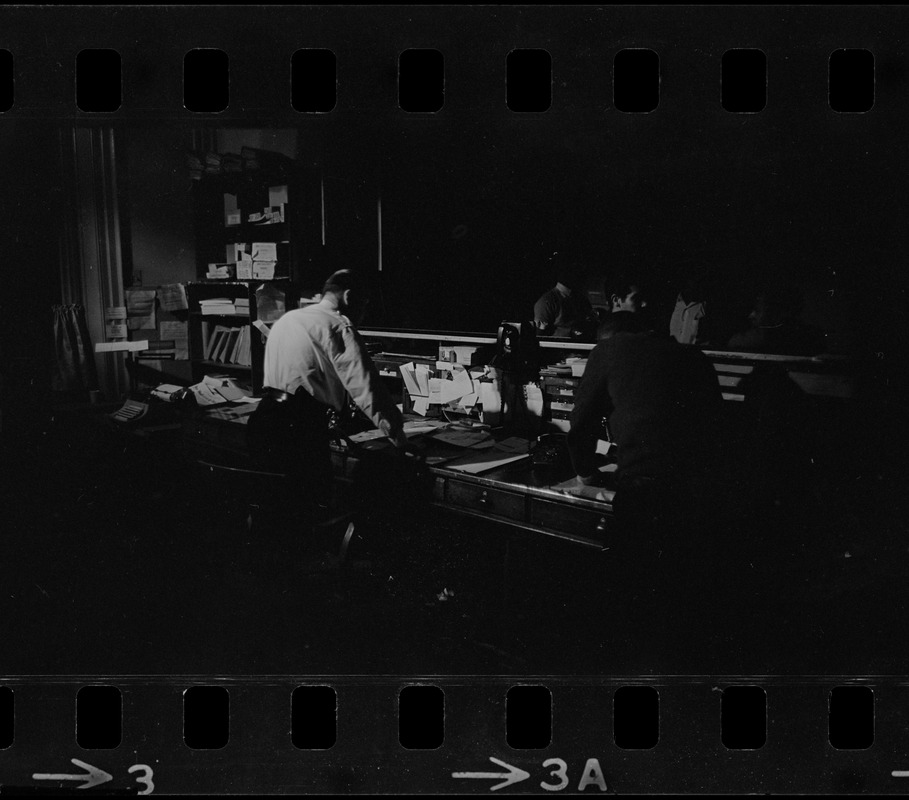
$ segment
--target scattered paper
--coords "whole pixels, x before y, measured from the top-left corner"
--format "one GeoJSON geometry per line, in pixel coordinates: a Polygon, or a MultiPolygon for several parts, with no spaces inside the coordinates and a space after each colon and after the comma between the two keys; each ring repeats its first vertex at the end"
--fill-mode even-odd
{"type": "Polygon", "coordinates": [[[452,369],[453,381],[459,391],[459,397],[475,392],[470,375],[466,369],[459,364],[454,364],[452,369]]]}
{"type": "Polygon", "coordinates": [[[529,414],[539,419],[542,419],[544,407],[543,391],[537,384],[529,383],[524,386],[524,395],[526,407],[529,414]]]}
{"type": "Polygon", "coordinates": [[[138,341],[127,341],[117,342],[95,343],[95,352],[117,352],[122,351],[135,352],[147,350],[149,346],[148,340],[142,340],[138,341]]]}
{"type": "Polygon", "coordinates": [[[439,429],[437,428],[446,427],[447,423],[440,420],[429,419],[431,420],[409,420],[404,422],[403,428],[405,432],[409,432],[412,430],[417,430],[424,432],[439,429]]]}
{"type": "MultiPolygon", "coordinates": [[[[551,487],[552,489],[565,494],[603,502],[612,503],[615,496],[615,490],[601,486],[589,486],[582,484],[576,476],[551,487]]],[[[616,465],[610,465],[614,469],[616,465]]]]}
{"type": "Polygon", "coordinates": [[[108,339],[126,338],[127,334],[127,325],[126,321],[109,320],[106,324],[105,333],[108,339]]]}
{"type": "Polygon", "coordinates": [[[473,474],[477,474],[498,468],[505,465],[528,458],[527,454],[516,455],[510,452],[502,451],[497,447],[493,447],[490,451],[478,454],[474,454],[449,462],[446,466],[452,469],[473,474]]]}
{"type": "MultiPolygon", "coordinates": [[[[402,376],[407,390],[411,397],[420,396],[421,393],[415,377],[415,368],[413,362],[409,362],[400,366],[399,370],[402,376]]],[[[428,391],[424,394],[428,395],[428,391]]]]}
{"type": "Polygon", "coordinates": [[[439,394],[441,403],[446,404],[459,399],[464,394],[455,382],[456,381],[445,379],[440,380],[440,390],[439,394]]]}
{"type": "Polygon", "coordinates": [[[428,382],[429,394],[429,404],[442,404],[441,395],[442,379],[434,378],[430,378],[428,382]]]}
{"type": "Polygon", "coordinates": [[[484,423],[495,426],[499,424],[501,413],[501,395],[495,383],[489,382],[479,382],[479,398],[483,408],[482,419],[484,423]]]}
{"type": "Polygon", "coordinates": [[[207,384],[204,381],[189,387],[193,394],[198,405],[205,406],[220,404],[225,402],[225,398],[220,394],[211,386],[207,384]]]}
{"type": "Polygon", "coordinates": [[[188,360],[188,323],[179,321],[166,321],[162,320],[160,324],[160,335],[162,340],[171,340],[174,342],[175,360],[188,360]]]}
{"type": "Polygon", "coordinates": [[[195,396],[197,403],[202,406],[221,404],[226,402],[243,403],[255,402],[248,389],[240,384],[233,378],[204,375],[203,380],[189,388],[195,396]]]}
{"type": "Polygon", "coordinates": [[[527,454],[529,448],[529,442],[526,438],[518,437],[510,437],[495,444],[496,448],[504,452],[527,454]]]}
{"type": "Polygon", "coordinates": [[[157,289],[157,296],[162,309],[169,311],[188,310],[188,304],[185,286],[181,283],[176,283],[159,286],[157,289]]]}
{"type": "Polygon", "coordinates": [[[491,438],[490,434],[486,431],[475,431],[463,429],[451,428],[435,433],[434,439],[451,445],[468,448],[486,440],[491,438]]]}
{"type": "Polygon", "coordinates": [[[429,384],[429,379],[430,371],[429,367],[424,364],[416,365],[415,376],[420,395],[428,397],[430,393],[429,384]]]}
{"type": "Polygon", "coordinates": [[[429,401],[428,397],[416,396],[412,396],[413,404],[413,412],[421,416],[425,416],[429,408],[429,401]]]}
{"type": "Polygon", "coordinates": [[[125,293],[129,330],[143,330],[156,328],[155,307],[156,289],[127,289],[125,293]]]}

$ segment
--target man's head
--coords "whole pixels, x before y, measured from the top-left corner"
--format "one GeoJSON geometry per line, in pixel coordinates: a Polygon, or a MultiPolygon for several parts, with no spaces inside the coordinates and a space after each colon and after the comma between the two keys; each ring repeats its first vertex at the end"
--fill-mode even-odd
{"type": "Polygon", "coordinates": [[[774,292],[765,291],[756,296],[749,319],[755,327],[773,327],[783,323],[787,315],[783,298],[774,292]]]}
{"type": "Polygon", "coordinates": [[[607,282],[604,288],[604,292],[610,303],[610,311],[615,312],[623,311],[635,313],[640,311],[646,307],[648,302],[641,284],[633,281],[607,282]]]}
{"type": "Polygon", "coordinates": [[[332,273],[326,281],[322,289],[323,298],[327,298],[336,305],[340,312],[355,320],[363,313],[368,302],[365,289],[364,282],[360,276],[352,270],[342,269],[332,273]]]}

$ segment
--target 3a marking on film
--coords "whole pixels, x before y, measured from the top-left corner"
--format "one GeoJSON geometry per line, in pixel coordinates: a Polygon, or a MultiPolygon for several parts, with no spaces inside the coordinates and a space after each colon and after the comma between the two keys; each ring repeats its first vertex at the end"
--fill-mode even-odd
{"type": "MultiPolygon", "coordinates": [[[[491,792],[525,780],[531,777],[530,773],[491,756],[490,761],[508,770],[508,772],[451,772],[453,778],[487,779],[505,779],[490,787],[491,792]]],[[[569,786],[568,764],[562,758],[550,758],[543,762],[542,767],[550,770],[549,777],[558,782],[541,781],[540,786],[543,790],[550,792],[562,791],[569,786]]],[[[597,758],[588,758],[576,791],[583,792],[588,786],[594,786],[602,792],[607,792],[607,787],[601,766],[597,758]]]]}

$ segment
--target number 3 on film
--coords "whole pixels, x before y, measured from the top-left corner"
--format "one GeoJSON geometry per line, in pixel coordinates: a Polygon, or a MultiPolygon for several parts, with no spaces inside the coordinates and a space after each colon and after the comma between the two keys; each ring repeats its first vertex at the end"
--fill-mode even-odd
{"type": "Polygon", "coordinates": [[[150,795],[154,790],[154,784],[152,781],[153,771],[148,765],[142,764],[136,764],[127,769],[130,774],[141,771],[145,774],[137,776],[135,780],[137,783],[145,785],[146,788],[137,793],[140,795],[150,795]]]}

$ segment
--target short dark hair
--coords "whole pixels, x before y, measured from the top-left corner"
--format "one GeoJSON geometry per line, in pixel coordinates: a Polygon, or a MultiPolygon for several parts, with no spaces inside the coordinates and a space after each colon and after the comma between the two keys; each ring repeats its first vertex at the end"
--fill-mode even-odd
{"type": "Polygon", "coordinates": [[[610,302],[613,295],[623,298],[627,297],[631,292],[636,290],[640,294],[646,296],[646,291],[643,283],[633,277],[627,276],[616,276],[605,280],[603,286],[603,291],[606,297],[610,302]]]}
{"type": "Polygon", "coordinates": [[[331,293],[340,294],[348,290],[360,291],[363,287],[363,282],[357,274],[353,270],[347,269],[342,269],[334,272],[328,277],[323,286],[322,291],[323,294],[331,293]]]}

